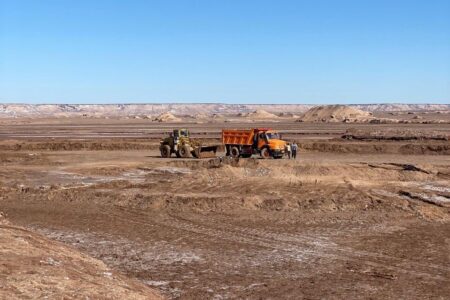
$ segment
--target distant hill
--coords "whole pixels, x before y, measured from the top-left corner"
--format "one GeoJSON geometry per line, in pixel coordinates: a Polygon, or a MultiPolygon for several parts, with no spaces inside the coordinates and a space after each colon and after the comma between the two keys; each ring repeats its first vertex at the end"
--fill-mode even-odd
{"type": "MultiPolygon", "coordinates": [[[[213,115],[225,115],[250,114],[263,111],[270,114],[294,114],[299,115],[316,106],[317,105],[299,104],[250,104],[246,105],[242,104],[185,104],[178,103],[174,104],[76,104],[72,105],[66,104],[45,104],[40,105],[24,104],[0,104],[0,118],[21,117],[116,117],[148,116],[155,117],[164,113],[169,113],[178,116],[213,115]]],[[[417,111],[450,111],[450,104],[362,104],[360,105],[349,105],[350,107],[370,112],[417,111]]]]}
{"type": "Polygon", "coordinates": [[[252,119],[277,119],[278,117],[277,115],[273,114],[261,109],[259,109],[249,113],[241,113],[240,116],[252,119]]]}
{"type": "Polygon", "coordinates": [[[312,108],[306,112],[300,117],[299,121],[306,122],[352,122],[364,120],[371,118],[371,113],[352,107],[344,105],[326,105],[324,106],[317,106],[312,108]]]}

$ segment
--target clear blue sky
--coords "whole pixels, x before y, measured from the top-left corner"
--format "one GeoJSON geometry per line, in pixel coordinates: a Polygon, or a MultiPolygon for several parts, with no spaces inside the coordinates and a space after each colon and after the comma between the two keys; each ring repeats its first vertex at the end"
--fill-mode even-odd
{"type": "Polygon", "coordinates": [[[259,1],[231,0],[180,1],[46,0],[0,0],[0,102],[51,103],[185,102],[266,103],[371,103],[375,102],[450,103],[450,0],[424,0],[355,0],[259,1]]]}

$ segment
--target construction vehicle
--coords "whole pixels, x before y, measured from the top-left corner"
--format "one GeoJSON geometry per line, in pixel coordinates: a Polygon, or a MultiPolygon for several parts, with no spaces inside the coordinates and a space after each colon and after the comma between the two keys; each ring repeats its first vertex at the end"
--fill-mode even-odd
{"type": "Polygon", "coordinates": [[[208,146],[204,146],[199,142],[195,140],[190,138],[190,133],[188,129],[175,129],[168,136],[160,141],[160,149],[161,157],[165,158],[169,158],[173,153],[177,157],[188,158],[193,157],[197,158],[206,157],[215,157],[217,151],[220,146],[218,145],[208,146]]]}
{"type": "Polygon", "coordinates": [[[269,128],[256,128],[252,129],[222,129],[222,141],[225,146],[227,156],[238,157],[249,157],[254,154],[259,154],[261,157],[266,159],[271,157],[276,158],[282,158],[285,152],[286,142],[282,140],[279,133],[269,128]]]}

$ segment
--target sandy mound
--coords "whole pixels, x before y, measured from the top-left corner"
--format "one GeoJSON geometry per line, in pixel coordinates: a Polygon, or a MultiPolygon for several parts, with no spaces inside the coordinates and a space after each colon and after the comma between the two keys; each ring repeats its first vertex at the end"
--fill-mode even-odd
{"type": "Polygon", "coordinates": [[[367,112],[351,107],[343,105],[326,105],[324,106],[318,106],[311,109],[304,113],[299,120],[301,122],[355,122],[367,121],[372,118],[371,113],[367,112]]]}
{"type": "Polygon", "coordinates": [[[74,298],[85,299],[163,299],[160,295],[138,281],[129,279],[110,270],[104,263],[57,242],[49,240],[40,235],[22,228],[8,225],[3,219],[3,215],[0,214],[0,261],[0,299],[43,299],[47,298],[56,299],[70,299],[74,298]]]}
{"type": "Polygon", "coordinates": [[[264,110],[256,110],[250,113],[239,114],[239,116],[255,119],[274,119],[278,118],[278,116],[274,114],[268,112],[264,110]]]}
{"type": "Polygon", "coordinates": [[[165,112],[156,117],[153,121],[160,122],[177,122],[181,121],[181,119],[175,116],[171,113],[169,112],[165,112]]]}

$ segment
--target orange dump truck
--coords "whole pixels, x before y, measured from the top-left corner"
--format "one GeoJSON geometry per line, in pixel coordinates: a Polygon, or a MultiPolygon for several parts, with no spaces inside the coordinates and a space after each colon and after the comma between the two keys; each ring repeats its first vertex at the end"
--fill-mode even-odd
{"type": "Polygon", "coordinates": [[[282,140],[279,133],[269,128],[256,128],[252,129],[222,129],[222,141],[225,146],[227,156],[238,157],[249,157],[253,154],[258,154],[263,158],[282,158],[285,152],[285,148],[286,142],[282,140]]]}

